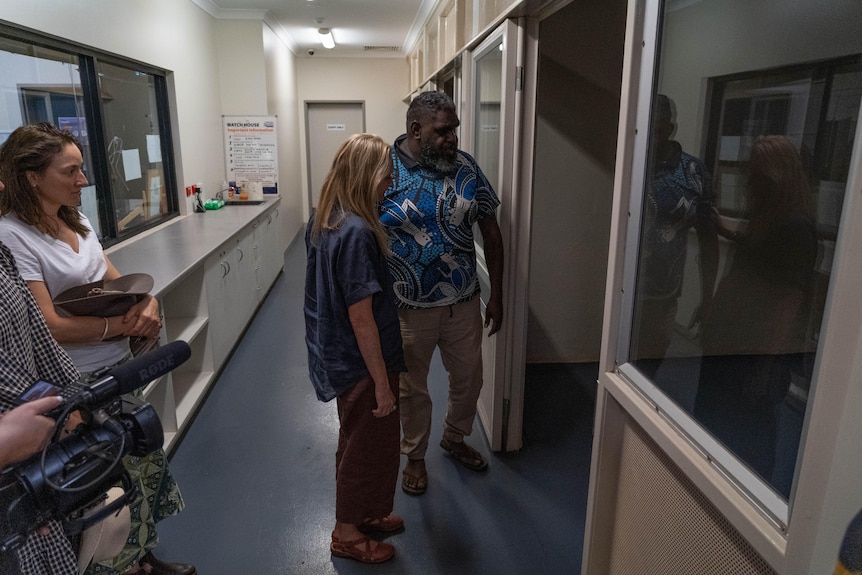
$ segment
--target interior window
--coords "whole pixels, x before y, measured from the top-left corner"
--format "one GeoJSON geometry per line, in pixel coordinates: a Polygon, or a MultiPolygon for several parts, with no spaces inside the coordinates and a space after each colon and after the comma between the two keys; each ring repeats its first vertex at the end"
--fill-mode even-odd
{"type": "Polygon", "coordinates": [[[167,89],[164,73],[110,55],[98,53],[2,25],[0,29],[0,98],[0,145],[18,126],[45,121],[71,132],[83,145],[84,169],[89,185],[83,190],[80,209],[90,220],[103,244],[109,245],[178,215],[170,133],[167,122],[167,89]]]}
{"type": "Polygon", "coordinates": [[[111,96],[103,99],[106,154],[110,168],[111,187],[114,193],[114,216],[118,232],[122,234],[168,213],[159,113],[154,76],[136,69],[100,62],[98,66],[100,91],[111,96]]]}
{"type": "Polygon", "coordinates": [[[627,359],[641,374],[785,502],[790,495],[815,360],[862,95],[862,42],[852,22],[858,22],[858,8],[839,2],[803,1],[810,9],[789,13],[771,0],[750,1],[708,0],[665,5],[651,110],[650,132],[644,177],[633,312],[627,359]]]}

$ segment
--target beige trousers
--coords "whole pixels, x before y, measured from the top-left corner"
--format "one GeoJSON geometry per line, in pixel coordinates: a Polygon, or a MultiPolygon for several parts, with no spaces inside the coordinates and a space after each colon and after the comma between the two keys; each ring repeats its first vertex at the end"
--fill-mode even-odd
{"type": "Polygon", "coordinates": [[[401,453],[407,455],[409,459],[423,459],[428,446],[431,426],[432,404],[427,381],[430,364],[435,348],[439,348],[443,364],[448,373],[449,387],[447,412],[444,421],[443,438],[458,442],[471,433],[478,399],[482,384],[482,367],[481,346],[483,329],[479,297],[470,301],[450,306],[425,309],[398,309],[407,371],[401,374],[399,408],[402,423],[403,437],[401,443],[401,453]]]}

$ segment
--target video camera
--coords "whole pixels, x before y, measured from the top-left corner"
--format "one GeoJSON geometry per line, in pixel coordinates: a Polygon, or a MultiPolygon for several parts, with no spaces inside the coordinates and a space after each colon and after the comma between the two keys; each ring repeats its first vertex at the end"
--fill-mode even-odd
{"type": "Polygon", "coordinates": [[[185,341],[174,341],[116,367],[99,370],[88,383],[77,382],[62,388],[40,380],[18,397],[22,403],[49,395],[64,395],[64,404],[46,414],[57,420],[54,436],[44,450],[21,462],[9,466],[0,472],[0,553],[17,548],[33,532],[50,520],[62,521],[68,534],[77,533],[115,512],[134,498],[135,490],[121,460],[126,455],[144,456],[161,447],[164,441],[162,426],[155,409],[149,404],[127,394],[170,372],[188,359],[192,352],[185,341]],[[81,519],[82,512],[101,501],[106,491],[120,481],[126,495],[85,519],[81,519]],[[69,415],[79,409],[89,422],[60,439],[63,424],[69,415]]]}

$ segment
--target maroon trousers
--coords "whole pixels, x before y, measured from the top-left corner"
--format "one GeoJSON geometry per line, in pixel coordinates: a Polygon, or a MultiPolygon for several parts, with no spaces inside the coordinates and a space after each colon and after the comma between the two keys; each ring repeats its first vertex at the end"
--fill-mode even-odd
{"type": "MultiPolygon", "coordinates": [[[[336,518],[338,522],[358,525],[367,520],[383,518],[392,512],[398,473],[400,465],[400,418],[397,411],[379,419],[371,413],[376,406],[374,381],[367,375],[352,388],[337,398],[337,406],[340,424],[339,441],[336,456],[336,518]]],[[[389,385],[398,402],[399,374],[392,371],[389,375],[389,385]]]]}

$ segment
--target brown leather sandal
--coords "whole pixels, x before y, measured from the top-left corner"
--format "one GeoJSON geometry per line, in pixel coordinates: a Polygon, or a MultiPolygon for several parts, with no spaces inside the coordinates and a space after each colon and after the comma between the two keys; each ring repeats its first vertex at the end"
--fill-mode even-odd
{"type": "Polygon", "coordinates": [[[464,442],[455,442],[449,441],[444,438],[440,441],[440,446],[456,459],[460,463],[465,467],[474,471],[483,471],[488,468],[488,464],[479,452],[464,442]]]}
{"type": "Polygon", "coordinates": [[[424,494],[427,489],[428,481],[427,473],[421,476],[416,476],[410,475],[403,471],[402,476],[402,490],[407,494],[416,496],[424,494]]]}
{"type": "Polygon", "coordinates": [[[377,519],[368,519],[358,526],[359,530],[363,532],[373,532],[390,533],[402,530],[404,527],[404,521],[400,516],[390,514],[385,517],[377,519]]]}
{"type": "Polygon", "coordinates": [[[354,540],[346,541],[342,541],[337,538],[333,532],[330,547],[333,556],[352,559],[364,563],[381,563],[387,561],[393,557],[395,553],[395,549],[392,545],[382,542],[376,542],[376,547],[372,548],[372,543],[374,540],[366,536],[354,540]]]}

